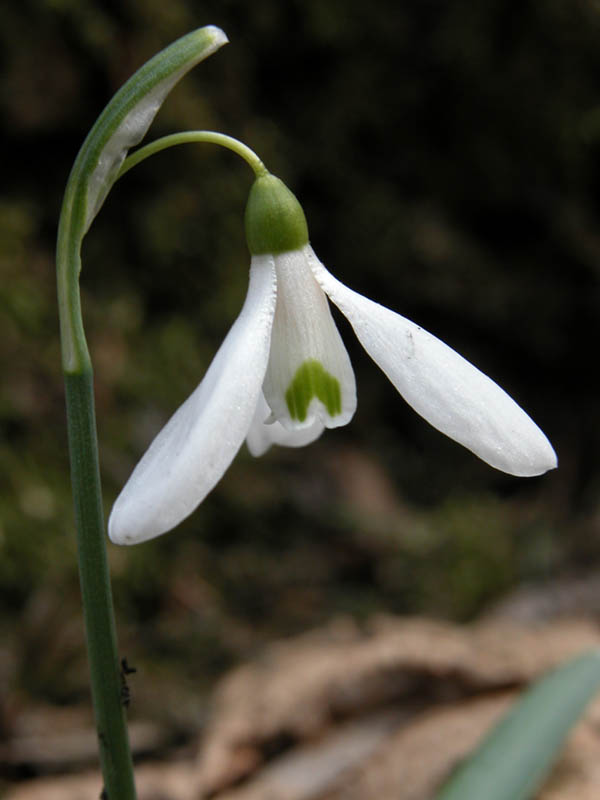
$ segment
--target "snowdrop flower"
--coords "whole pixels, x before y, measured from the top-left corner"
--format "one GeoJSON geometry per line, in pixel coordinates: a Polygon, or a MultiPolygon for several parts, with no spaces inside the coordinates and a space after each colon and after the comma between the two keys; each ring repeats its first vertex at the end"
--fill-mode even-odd
{"type": "Polygon", "coordinates": [[[546,436],[528,416],[498,385],[433,335],[407,319],[348,288],[327,271],[310,246],[304,213],[295,197],[279,179],[267,173],[257,178],[251,191],[246,212],[247,240],[252,255],[248,293],[242,310],[200,384],[152,442],[115,503],[109,522],[109,537],[116,543],[129,544],[147,540],[171,529],[194,511],[226,471],[245,439],[252,455],[262,455],[272,444],[300,447],[317,439],[325,429],[348,424],[356,408],[356,388],[352,366],[329,309],[328,297],[349,320],[361,344],[412,408],[438,430],[457,441],[493,467],[516,476],[537,476],[556,466],[556,456],[546,436]]]}

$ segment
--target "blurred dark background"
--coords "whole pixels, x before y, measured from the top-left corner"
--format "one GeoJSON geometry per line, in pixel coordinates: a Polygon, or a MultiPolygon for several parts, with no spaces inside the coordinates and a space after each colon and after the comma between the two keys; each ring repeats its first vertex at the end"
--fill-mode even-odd
{"type": "MultiPolygon", "coordinates": [[[[149,57],[188,30],[210,23],[223,27],[232,42],[182,80],[160,111],[147,139],[185,129],[213,128],[243,139],[294,190],[305,208],[315,252],[342,281],[427,327],[492,376],[524,406],[556,445],[561,469],[540,479],[518,480],[495,471],[430,428],[409,409],[359,346],[344,319],[339,322],[356,370],[360,404],[352,424],[301,450],[274,449],[259,461],[242,452],[215,491],[175,533],[127,550],[109,545],[121,648],[139,668],[155,702],[144,713],[195,715],[217,674],[277,636],[303,631],[341,614],[362,620],[375,612],[418,613],[468,621],[521,584],[544,586],[561,577],[594,575],[600,555],[600,436],[596,387],[600,188],[600,4],[594,0],[398,2],[255,1],[132,0],[10,0],[0,5],[2,178],[0,186],[0,350],[3,378],[0,394],[0,736],[7,735],[17,714],[30,705],[89,703],[69,483],[52,252],[62,194],[73,159],[94,120],[120,85],[149,57]],[[187,698],[174,712],[173,696],[187,698]]],[[[84,242],[82,283],[85,321],[96,372],[97,410],[106,511],[154,433],[199,381],[244,300],[248,265],[242,217],[252,173],[235,155],[204,144],[170,150],[137,167],[115,187],[84,242]]]]}

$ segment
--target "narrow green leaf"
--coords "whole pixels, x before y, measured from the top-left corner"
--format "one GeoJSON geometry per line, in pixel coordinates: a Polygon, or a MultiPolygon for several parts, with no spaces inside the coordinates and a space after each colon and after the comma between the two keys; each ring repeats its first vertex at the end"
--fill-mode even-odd
{"type": "Polygon", "coordinates": [[[565,664],[534,684],[499,723],[465,764],[461,766],[437,796],[436,800],[525,800],[533,797],[549,770],[567,734],[600,686],[600,651],[591,651],[565,664]]]}

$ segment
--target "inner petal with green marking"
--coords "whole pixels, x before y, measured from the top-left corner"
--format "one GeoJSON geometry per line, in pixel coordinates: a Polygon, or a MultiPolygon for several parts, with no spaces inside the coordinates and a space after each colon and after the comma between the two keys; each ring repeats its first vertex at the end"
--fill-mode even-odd
{"type": "Polygon", "coordinates": [[[342,408],[341,390],[340,383],[335,377],[326,371],[321,363],[315,359],[310,359],[303,362],[296,372],[285,394],[285,399],[291,418],[300,422],[305,421],[312,398],[316,397],[325,407],[331,417],[341,414],[342,408]]]}
{"type": "Polygon", "coordinates": [[[347,424],[356,410],[356,385],[351,363],[330,311],[327,298],[312,274],[305,248],[272,255],[276,272],[276,303],[272,329],[269,359],[263,383],[263,393],[271,414],[265,421],[267,425],[277,422],[289,433],[296,435],[298,431],[309,429],[312,425],[334,428],[347,424]]]}

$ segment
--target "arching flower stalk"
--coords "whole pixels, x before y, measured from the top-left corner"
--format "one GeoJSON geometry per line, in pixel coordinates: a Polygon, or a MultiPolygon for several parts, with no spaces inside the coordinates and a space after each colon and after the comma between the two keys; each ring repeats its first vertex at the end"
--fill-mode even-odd
{"type": "Polygon", "coordinates": [[[245,304],[201,382],[151,444],[116,501],[109,520],[109,536],[115,543],[130,544],[150,539],[171,529],[193,512],[221,478],[245,440],[252,455],[261,455],[273,444],[297,447],[315,441],[325,429],[348,424],[356,408],[356,385],[349,358],[330,312],[328,298],[346,316],[364,348],[408,403],[433,426],[468,449],[495,468],[516,476],[537,476],[556,466],[556,455],[543,432],[503,389],[443,342],[409,320],[348,288],[327,271],[310,246],[305,216],[296,198],[279,179],[259,169],[246,209],[246,233],[251,256],[250,281],[245,304]]]}

